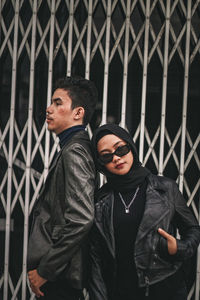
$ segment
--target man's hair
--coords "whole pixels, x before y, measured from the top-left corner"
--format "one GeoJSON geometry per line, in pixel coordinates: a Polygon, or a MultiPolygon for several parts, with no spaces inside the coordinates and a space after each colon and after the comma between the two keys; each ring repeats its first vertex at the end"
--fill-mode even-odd
{"type": "Polygon", "coordinates": [[[53,90],[60,89],[66,90],[68,94],[72,101],[72,106],[71,108],[73,109],[80,106],[84,108],[85,112],[83,119],[83,124],[86,125],[90,122],[92,116],[96,106],[98,97],[98,93],[96,88],[93,82],[89,80],[83,78],[79,76],[75,76],[71,77],[67,77],[58,79],[56,82],[53,90]]]}

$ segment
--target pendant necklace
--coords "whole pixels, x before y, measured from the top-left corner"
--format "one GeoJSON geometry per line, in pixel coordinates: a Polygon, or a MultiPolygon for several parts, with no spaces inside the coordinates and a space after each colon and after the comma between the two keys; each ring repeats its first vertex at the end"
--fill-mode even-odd
{"type": "Polygon", "coordinates": [[[128,205],[127,206],[120,192],[119,193],[120,198],[125,208],[125,213],[129,213],[131,211],[129,209],[136,197],[139,190],[139,186],[138,186],[134,195],[132,199],[128,205]]]}

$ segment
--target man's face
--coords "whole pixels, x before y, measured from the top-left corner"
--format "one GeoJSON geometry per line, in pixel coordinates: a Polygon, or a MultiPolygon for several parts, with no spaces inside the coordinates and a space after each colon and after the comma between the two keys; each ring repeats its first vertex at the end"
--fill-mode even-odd
{"type": "Polygon", "coordinates": [[[76,108],[74,109],[71,108],[72,102],[71,98],[68,95],[67,91],[66,91],[62,89],[56,89],[52,97],[51,105],[46,110],[47,114],[46,121],[48,125],[48,129],[51,131],[55,132],[57,134],[61,133],[62,131],[75,125],[77,125],[75,117],[76,113],[76,108]]]}

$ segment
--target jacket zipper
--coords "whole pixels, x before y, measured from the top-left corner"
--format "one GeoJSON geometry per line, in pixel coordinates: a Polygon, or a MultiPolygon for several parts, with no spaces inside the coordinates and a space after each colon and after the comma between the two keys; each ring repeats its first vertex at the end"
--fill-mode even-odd
{"type": "Polygon", "coordinates": [[[145,288],[146,286],[145,291],[145,296],[148,297],[149,295],[149,279],[146,275],[145,278],[145,288]]]}

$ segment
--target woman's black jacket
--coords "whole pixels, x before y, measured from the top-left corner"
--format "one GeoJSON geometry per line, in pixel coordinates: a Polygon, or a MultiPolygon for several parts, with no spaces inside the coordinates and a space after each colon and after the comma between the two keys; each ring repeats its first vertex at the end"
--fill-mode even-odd
{"type": "MultiPolygon", "coordinates": [[[[173,274],[179,269],[183,261],[191,257],[195,252],[200,241],[200,228],[196,220],[187,205],[175,182],[170,179],[150,174],[148,177],[148,183],[146,191],[146,202],[143,217],[139,227],[135,243],[134,257],[138,278],[139,286],[148,288],[148,286],[161,281],[173,274]],[[158,228],[161,228],[176,237],[176,228],[178,230],[180,237],[177,241],[178,250],[176,255],[170,256],[168,253],[166,240],[158,234],[158,228]]],[[[97,201],[95,209],[95,220],[91,236],[91,276],[89,284],[90,296],[92,300],[111,300],[115,287],[115,273],[116,269],[115,254],[115,245],[113,223],[113,210],[114,196],[113,191],[109,189],[105,184],[99,191],[97,195],[97,201]]]]}

